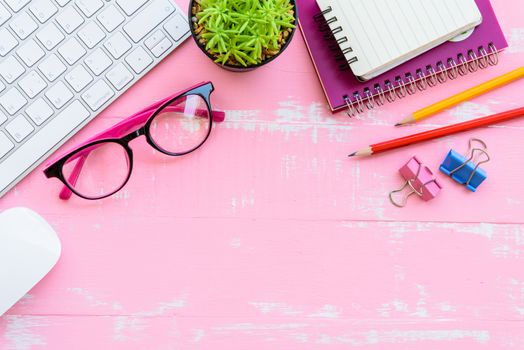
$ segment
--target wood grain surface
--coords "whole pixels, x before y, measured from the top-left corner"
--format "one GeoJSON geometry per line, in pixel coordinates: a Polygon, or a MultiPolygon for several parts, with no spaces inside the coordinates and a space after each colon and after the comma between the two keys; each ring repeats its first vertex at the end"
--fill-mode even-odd
{"type": "Polygon", "coordinates": [[[331,115],[299,31],[283,56],[256,71],[241,74],[228,72],[216,66],[189,40],[62,148],[67,149],[155,100],[200,81],[211,80],[217,89],[212,96],[213,107],[227,111],[226,122],[216,126],[203,149],[175,160],[153,151],[141,138],[134,141],[135,167],[131,180],[123,191],[105,200],[91,202],[74,198],[67,202],[58,200],[59,182],[45,179],[40,167],[0,200],[0,210],[23,205],[41,213],[57,231],[63,244],[63,254],[55,269],[0,319],[0,349],[318,349],[524,349],[524,194],[523,177],[524,119],[437,140],[366,159],[347,159],[347,153],[367,144],[513,108],[524,106],[522,80],[450,109],[412,127],[394,128],[395,123],[415,110],[522,65],[524,61],[524,2],[520,0],[491,0],[510,44],[497,66],[447,83],[350,120],[343,112],[331,115]],[[471,193],[436,171],[450,148],[463,152],[471,136],[485,140],[493,160],[484,166],[489,177],[476,193],[471,193]],[[439,198],[425,203],[413,197],[405,210],[391,206],[386,195],[403,183],[397,171],[413,154],[434,170],[444,188],[439,198]]]}

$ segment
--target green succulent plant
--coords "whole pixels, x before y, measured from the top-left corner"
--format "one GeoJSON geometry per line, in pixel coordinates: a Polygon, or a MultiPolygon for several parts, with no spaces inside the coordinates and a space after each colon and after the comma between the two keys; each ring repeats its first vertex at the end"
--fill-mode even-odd
{"type": "Polygon", "coordinates": [[[250,66],[259,64],[277,54],[289,38],[292,31],[295,26],[295,12],[294,5],[288,0],[196,0],[192,8],[194,31],[200,44],[215,58],[215,62],[232,66],[250,66]]]}

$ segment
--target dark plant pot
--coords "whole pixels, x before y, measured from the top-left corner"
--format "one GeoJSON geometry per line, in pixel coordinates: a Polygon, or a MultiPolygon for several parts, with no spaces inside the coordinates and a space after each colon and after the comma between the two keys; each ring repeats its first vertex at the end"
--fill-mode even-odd
{"type": "Polygon", "coordinates": [[[281,55],[284,50],[288,47],[292,39],[297,28],[298,23],[297,19],[297,15],[296,0],[290,0],[294,7],[295,14],[294,15],[295,20],[293,24],[295,25],[290,34],[284,45],[278,53],[270,58],[264,61],[259,64],[245,67],[235,66],[214,62],[215,59],[198,40],[197,36],[194,31],[194,28],[192,20],[193,15],[192,10],[195,0],[191,0],[189,6],[188,16],[191,33],[192,37],[197,45],[201,50],[207,56],[216,64],[221,67],[227,70],[235,72],[245,72],[253,70],[267,64],[275,59],[281,55]]]}

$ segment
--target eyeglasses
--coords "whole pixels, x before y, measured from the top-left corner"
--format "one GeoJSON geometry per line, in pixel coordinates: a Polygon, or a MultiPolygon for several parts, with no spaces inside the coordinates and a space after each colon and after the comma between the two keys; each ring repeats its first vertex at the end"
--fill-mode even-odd
{"type": "Polygon", "coordinates": [[[130,141],[140,136],[145,135],[147,143],[160,152],[170,156],[181,156],[192,152],[202,146],[209,136],[212,128],[213,120],[221,123],[224,119],[224,112],[211,111],[210,95],[214,88],[211,82],[206,82],[198,85],[168,97],[145,108],[107,130],[97,135],[53,162],[44,171],[47,178],[58,178],[64,185],[59,197],[65,200],[69,199],[73,193],[85,199],[94,200],[108,197],[122,189],[130,178],[133,166],[133,153],[129,145],[130,141]]]}

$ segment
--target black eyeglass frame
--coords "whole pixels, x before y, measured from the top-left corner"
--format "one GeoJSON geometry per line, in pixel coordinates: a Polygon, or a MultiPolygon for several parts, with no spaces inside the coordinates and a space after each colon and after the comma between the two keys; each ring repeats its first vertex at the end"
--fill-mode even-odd
{"type": "MultiPolygon", "coordinates": [[[[97,200],[109,197],[122,189],[127,183],[131,176],[133,168],[133,152],[129,144],[133,140],[144,135],[148,144],[152,147],[160,152],[169,156],[180,156],[188,154],[200,148],[208,139],[213,125],[213,118],[217,121],[223,121],[224,117],[223,112],[217,112],[213,113],[211,106],[210,95],[214,90],[214,86],[210,81],[193,87],[173,97],[168,97],[158,108],[148,107],[102,133],[94,137],[95,140],[88,142],[64,155],[47,167],[44,172],[47,178],[58,178],[71,192],[80,197],[87,200],[97,200]],[[128,173],[126,178],[120,186],[110,193],[99,196],[87,196],[77,191],[64,176],[63,167],[71,158],[86,149],[102,143],[115,143],[123,147],[126,152],[128,163],[128,173]],[[177,100],[190,95],[196,95],[201,97],[205,102],[207,110],[209,122],[209,126],[206,135],[200,143],[192,148],[186,151],[178,153],[170,152],[164,149],[155,142],[150,131],[152,123],[157,116],[167,107],[171,105],[177,100]],[[114,129],[127,126],[126,123],[133,123],[137,118],[136,123],[128,126],[130,128],[139,128],[128,133],[121,137],[104,137],[107,132],[111,134],[114,129]],[[143,115],[151,112],[152,109],[152,113],[148,117],[143,115]],[[145,125],[142,121],[147,118],[145,125]]],[[[61,199],[68,199],[69,195],[61,195],[61,199]]]]}

